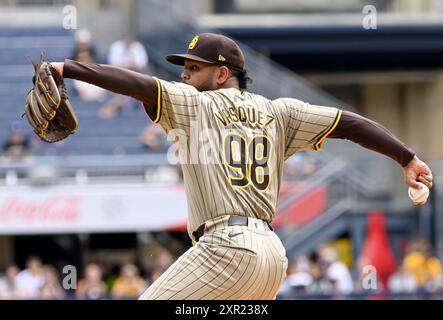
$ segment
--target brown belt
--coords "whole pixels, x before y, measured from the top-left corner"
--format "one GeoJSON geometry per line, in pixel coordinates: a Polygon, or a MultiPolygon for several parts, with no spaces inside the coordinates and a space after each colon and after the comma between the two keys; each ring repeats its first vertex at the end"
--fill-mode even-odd
{"type": "MultiPolygon", "coordinates": [[[[228,226],[248,226],[248,217],[245,216],[231,215],[228,220],[228,226]]],[[[202,237],[203,236],[205,227],[205,224],[202,224],[197,230],[192,233],[193,236],[196,242],[198,242],[201,236],[202,237]]],[[[273,231],[273,229],[269,222],[262,220],[267,230],[273,231]]]]}

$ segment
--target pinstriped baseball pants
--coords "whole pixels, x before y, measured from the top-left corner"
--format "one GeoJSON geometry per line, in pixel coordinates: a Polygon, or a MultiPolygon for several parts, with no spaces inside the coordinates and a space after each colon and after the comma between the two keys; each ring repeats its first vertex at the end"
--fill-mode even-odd
{"type": "Polygon", "coordinates": [[[246,300],[275,299],[278,290],[285,276],[288,263],[285,250],[278,236],[272,231],[266,229],[262,220],[252,218],[248,218],[248,226],[228,226],[228,216],[222,216],[206,222],[204,235],[157,279],[141,296],[138,300],[173,300],[213,300],[217,299],[230,300],[246,300]]]}

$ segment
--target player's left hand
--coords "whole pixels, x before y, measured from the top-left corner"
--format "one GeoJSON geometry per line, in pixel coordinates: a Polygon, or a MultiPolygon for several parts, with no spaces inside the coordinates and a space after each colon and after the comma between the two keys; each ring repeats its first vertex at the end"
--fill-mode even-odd
{"type": "Polygon", "coordinates": [[[415,188],[421,189],[420,184],[417,183],[417,180],[425,184],[428,188],[432,188],[432,183],[433,179],[431,170],[427,165],[416,156],[403,168],[404,172],[405,182],[408,186],[415,188]]]}
{"type": "Polygon", "coordinates": [[[57,71],[62,78],[63,78],[63,74],[64,64],[63,62],[52,62],[50,63],[53,68],[57,71]]]}

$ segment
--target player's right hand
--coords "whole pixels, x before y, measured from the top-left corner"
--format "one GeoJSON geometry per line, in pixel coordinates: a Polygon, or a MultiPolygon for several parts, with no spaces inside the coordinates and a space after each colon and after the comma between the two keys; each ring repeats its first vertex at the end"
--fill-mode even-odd
{"type": "Polygon", "coordinates": [[[432,173],[429,167],[415,155],[413,159],[404,167],[403,166],[404,171],[405,183],[410,186],[414,188],[421,189],[421,187],[417,180],[425,184],[428,188],[432,188],[432,182],[433,180],[432,173]]]}

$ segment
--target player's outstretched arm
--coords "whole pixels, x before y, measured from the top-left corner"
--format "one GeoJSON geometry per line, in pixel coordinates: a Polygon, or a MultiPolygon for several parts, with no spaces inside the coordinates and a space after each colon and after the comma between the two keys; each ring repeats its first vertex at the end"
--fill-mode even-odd
{"type": "Polygon", "coordinates": [[[341,118],[335,129],[331,133],[327,138],[333,138],[346,139],[357,143],[366,148],[388,156],[397,162],[403,167],[405,182],[408,186],[415,188],[421,188],[417,180],[423,183],[430,188],[432,187],[432,173],[428,166],[421,160],[403,143],[388,130],[380,124],[357,114],[347,111],[343,111],[341,118]]]}
{"type": "Polygon", "coordinates": [[[146,75],[130,70],[110,65],[90,63],[83,63],[67,59],[63,62],[51,62],[51,65],[65,78],[71,78],[86,82],[116,93],[132,97],[142,102],[149,113],[157,113],[158,87],[156,80],[150,76],[146,75]]]}

